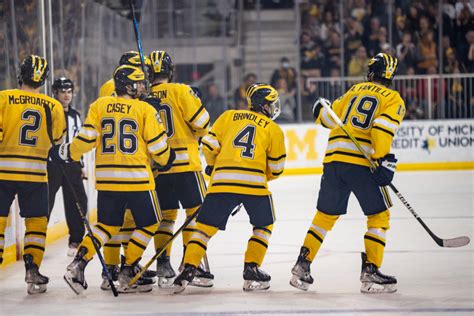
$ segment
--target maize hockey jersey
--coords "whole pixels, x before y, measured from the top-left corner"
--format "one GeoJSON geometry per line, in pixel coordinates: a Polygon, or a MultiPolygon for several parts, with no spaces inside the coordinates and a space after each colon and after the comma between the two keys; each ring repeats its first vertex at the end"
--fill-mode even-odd
{"type": "Polygon", "coordinates": [[[215,193],[220,192],[255,195],[270,195],[266,182],[277,178],[283,173],[286,155],[284,135],[280,127],[274,122],[262,114],[246,110],[228,110],[217,119],[208,135],[204,137],[202,141],[204,154],[208,165],[214,166],[208,193],[215,193]]]}
{"type": "Polygon", "coordinates": [[[23,90],[14,89],[10,90],[0,91],[0,180],[39,182],[47,182],[47,162],[48,152],[51,146],[51,141],[48,135],[46,117],[44,106],[48,106],[51,110],[52,128],[52,135],[56,143],[61,143],[66,130],[65,117],[61,104],[56,100],[44,94],[23,91],[23,90]]]}
{"type": "Polygon", "coordinates": [[[112,79],[110,79],[101,86],[100,90],[99,97],[110,96],[116,96],[115,89],[114,80],[112,79]]]}
{"type": "MultiPolygon", "coordinates": [[[[364,149],[374,160],[383,157],[390,152],[392,140],[403,119],[405,112],[405,105],[398,92],[379,84],[371,82],[366,82],[353,85],[342,97],[332,102],[332,109],[339,116],[346,127],[353,136],[357,138],[364,149]]],[[[332,129],[330,133],[327,149],[323,163],[335,161],[350,163],[366,166],[371,166],[351,141],[332,119],[323,107],[316,122],[321,123],[324,127],[332,129]]]]}
{"type": "Polygon", "coordinates": [[[149,162],[149,157],[161,165],[165,165],[168,161],[170,152],[164,127],[159,121],[159,116],[155,109],[147,103],[142,101],[109,96],[97,99],[90,107],[85,123],[79,133],[74,139],[69,147],[71,158],[78,161],[81,155],[97,146],[95,162],[96,189],[110,191],[147,191],[155,188],[154,180],[149,162]]]}
{"type": "Polygon", "coordinates": [[[199,146],[198,139],[207,134],[210,120],[210,116],[195,93],[188,85],[176,83],[162,83],[152,86],[150,96],[161,99],[160,109],[157,109],[166,128],[169,144],[176,152],[176,158],[170,170],[163,173],[176,173],[202,170],[199,154],[199,146]]]}

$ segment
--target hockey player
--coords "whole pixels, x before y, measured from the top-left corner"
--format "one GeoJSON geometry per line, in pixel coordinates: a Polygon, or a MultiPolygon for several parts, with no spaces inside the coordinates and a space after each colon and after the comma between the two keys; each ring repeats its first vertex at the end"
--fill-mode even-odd
{"type": "Polygon", "coordinates": [[[248,242],[243,273],[244,282],[243,291],[264,290],[269,288],[270,275],[259,269],[263,261],[269,242],[275,217],[271,193],[268,191],[267,181],[275,179],[282,174],[286,157],[284,135],[280,127],[273,121],[280,112],[278,92],[268,84],[257,83],[250,86],[246,92],[249,110],[230,110],[223,113],[217,120],[209,133],[202,141],[204,154],[207,162],[206,173],[211,176],[209,189],[198,216],[195,230],[187,247],[184,260],[184,270],[174,280],[174,293],[180,293],[192,281],[200,261],[206,251],[209,240],[219,229],[224,230],[230,214],[243,204],[250,218],[250,222],[253,226],[253,234],[248,242]]]}
{"type": "MultiPolygon", "coordinates": [[[[105,244],[103,248],[104,260],[107,266],[109,272],[113,277],[114,281],[117,281],[119,266],[121,262],[120,257],[120,250],[122,245],[124,253],[125,253],[130,238],[136,226],[130,211],[128,208],[125,212],[123,225],[119,233],[111,238],[108,243],[105,244]]],[[[119,66],[124,65],[129,65],[141,68],[141,61],[139,53],[135,51],[128,51],[122,55],[119,61],[119,66]]],[[[100,97],[109,96],[116,96],[114,81],[113,77],[101,86],[100,91],[100,97]]],[[[110,285],[104,272],[102,272],[103,281],[100,287],[103,290],[110,290],[110,285]]],[[[148,79],[152,80],[151,64],[149,59],[145,55],[145,63],[148,70],[148,79]]],[[[156,277],[156,273],[151,270],[147,270],[143,275],[144,278],[152,278],[156,277]]]]}
{"type": "Polygon", "coordinates": [[[21,64],[18,78],[20,89],[5,90],[0,92],[0,263],[1,265],[4,246],[5,230],[10,207],[16,195],[18,196],[21,217],[25,218],[24,259],[26,271],[27,290],[29,294],[42,293],[46,291],[49,279],[39,272],[45,249],[48,215],[47,157],[51,144],[47,129],[45,108],[48,107],[52,118],[52,131],[53,137],[57,143],[61,142],[65,131],[65,121],[63,109],[59,102],[39,92],[47,79],[49,70],[47,61],[40,56],[30,55],[21,64]]]}
{"type": "MultiPolygon", "coordinates": [[[[77,195],[83,209],[87,211],[87,197],[82,180],[83,178],[82,165],[82,161],[70,163],[62,166],[48,161],[49,210],[49,216],[53,208],[57,191],[62,187],[65,216],[69,232],[68,249],[67,255],[71,257],[75,255],[78,246],[82,241],[85,231],[83,222],[75,204],[74,196],[69,185],[65,184],[66,180],[65,177],[69,177],[69,181],[77,195]],[[64,173],[61,169],[64,168],[64,173]]],[[[60,77],[55,80],[52,86],[55,98],[60,102],[63,107],[66,120],[66,142],[70,142],[78,133],[82,125],[82,121],[79,112],[72,107],[72,101],[74,93],[74,85],[71,79],[60,77]]]]}
{"type": "MultiPolygon", "coordinates": [[[[176,151],[176,159],[168,172],[155,173],[158,199],[163,213],[163,221],[161,222],[155,237],[155,248],[159,250],[172,235],[180,204],[186,211],[186,216],[190,217],[198,210],[203,201],[206,190],[205,183],[201,172],[202,168],[199,153],[199,139],[207,134],[210,121],[210,117],[196,93],[190,86],[172,82],[174,67],[171,57],[167,52],[157,50],[149,54],[152,66],[154,79],[152,84],[149,101],[156,103],[156,108],[165,124],[170,146],[176,151]]],[[[172,285],[172,280],[176,275],[170,263],[171,242],[157,261],[157,275],[159,279],[159,286],[164,287],[172,285]]],[[[213,285],[213,276],[205,265],[201,265],[191,285],[209,287],[213,285]]],[[[185,249],[195,227],[195,221],[192,221],[183,232],[183,245],[185,249]]]]}
{"type": "Polygon", "coordinates": [[[365,253],[362,253],[361,292],[365,293],[388,292],[395,292],[397,280],[393,277],[382,274],[379,270],[382,262],[386,240],[386,232],[389,228],[389,209],[392,205],[386,186],[393,180],[396,162],[394,155],[389,153],[393,137],[403,118],[405,111],[405,105],[398,92],[390,88],[393,79],[397,69],[397,59],[389,55],[381,53],[369,60],[368,67],[367,82],[355,84],[341,97],[332,103],[332,109],[339,116],[346,127],[359,141],[370,156],[378,162],[378,168],[372,171],[368,162],[351,141],[329,116],[322,103],[331,104],[328,100],[320,98],[313,107],[313,112],[316,122],[331,130],[329,141],[324,161],[324,167],[317,204],[317,211],[305,239],[296,263],[292,270],[291,285],[302,290],[307,290],[313,279],[310,274],[310,266],[322,244],[327,232],[331,230],[339,216],[346,213],[350,192],[354,193],[367,219],[367,231],[364,236],[365,253]]]}
{"type": "MultiPolygon", "coordinates": [[[[174,158],[174,153],[167,144],[166,134],[155,109],[150,104],[137,100],[145,90],[145,75],[139,68],[127,65],[117,67],[114,73],[116,97],[101,97],[91,104],[85,123],[78,136],[69,144],[63,144],[52,149],[50,155],[54,161],[77,161],[82,154],[96,147],[96,185],[98,192],[97,206],[98,210],[98,223],[92,228],[95,241],[101,246],[118,233],[123,223],[125,208],[130,208],[137,227],[130,239],[118,277],[119,284],[118,291],[123,293],[151,291],[153,280],[140,278],[131,288],[127,283],[135,276],[138,263],[149,241],[153,236],[161,219],[161,212],[156,196],[153,176],[149,162],[149,156],[160,166],[170,165],[174,158]]],[[[79,294],[88,287],[84,277],[84,269],[95,253],[92,239],[87,235],[80,246],[74,260],[68,267],[64,278],[74,292],[79,294]]]]}

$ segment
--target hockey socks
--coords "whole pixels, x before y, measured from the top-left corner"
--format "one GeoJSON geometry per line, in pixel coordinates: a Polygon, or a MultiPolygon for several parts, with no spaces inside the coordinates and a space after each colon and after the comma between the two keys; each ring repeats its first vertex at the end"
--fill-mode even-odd
{"type": "Polygon", "coordinates": [[[40,267],[43,257],[45,248],[47,225],[48,220],[46,216],[40,217],[25,218],[25,226],[24,249],[24,255],[31,255],[33,263],[38,267],[40,267]]]}
{"type": "Polygon", "coordinates": [[[131,211],[127,209],[124,216],[124,222],[120,230],[119,234],[113,236],[104,246],[104,251],[103,249],[104,256],[104,260],[107,265],[120,265],[120,247],[122,246],[125,252],[127,248],[129,240],[132,234],[136,227],[131,211]]]}
{"type": "Polygon", "coordinates": [[[184,261],[185,264],[189,264],[195,266],[193,267],[198,267],[207,249],[207,245],[210,239],[213,235],[217,233],[218,229],[219,228],[204,224],[198,222],[196,225],[196,229],[192,236],[191,240],[188,243],[186,250],[184,261]]]}
{"type": "Polygon", "coordinates": [[[3,216],[1,217],[0,218],[0,265],[2,264],[3,260],[3,256],[5,244],[5,234],[7,219],[9,217],[5,217],[3,216]]]}
{"type": "Polygon", "coordinates": [[[332,230],[333,227],[339,216],[329,215],[324,213],[318,210],[315,215],[312,223],[306,235],[303,246],[307,248],[309,252],[306,258],[311,262],[313,261],[322,244],[325,237],[328,231],[332,230]]]}
{"type": "Polygon", "coordinates": [[[380,268],[382,264],[384,252],[386,241],[386,232],[389,228],[389,222],[390,214],[388,210],[378,214],[369,216],[367,218],[367,226],[368,230],[364,236],[364,243],[366,251],[367,257],[367,261],[376,265],[376,267],[380,268]]]}
{"type": "MultiPolygon", "coordinates": [[[[98,223],[92,226],[92,231],[94,238],[98,244],[100,248],[105,244],[111,239],[113,235],[119,234],[120,227],[116,226],[110,226],[100,223],[98,223]]],[[[96,251],[91,238],[88,234],[84,239],[79,248],[82,246],[86,248],[87,252],[85,253],[84,258],[86,261],[90,261],[93,257],[95,255],[96,251]]]]}
{"type": "Polygon", "coordinates": [[[132,265],[140,259],[148,244],[151,239],[155,234],[154,232],[158,229],[158,223],[138,229],[133,232],[128,245],[127,249],[125,253],[125,265],[132,265]]]}
{"type": "Polygon", "coordinates": [[[253,233],[250,239],[249,238],[247,249],[245,255],[245,263],[255,263],[259,266],[261,265],[265,256],[268,246],[269,240],[271,236],[273,225],[269,225],[265,227],[253,227],[253,233]]]}
{"type": "MultiPolygon", "coordinates": [[[[184,229],[182,234],[183,238],[183,246],[186,247],[188,243],[191,239],[193,234],[197,226],[195,218],[194,220],[190,222],[188,226],[184,229]]],[[[188,218],[192,216],[200,207],[200,206],[192,208],[186,209],[186,218],[188,218]]]]}
{"type": "MultiPolygon", "coordinates": [[[[163,218],[159,225],[154,237],[154,241],[155,249],[158,250],[173,236],[175,222],[177,218],[177,209],[172,209],[170,210],[166,210],[162,211],[163,218]]],[[[165,251],[166,256],[170,256],[171,248],[173,243],[169,243],[165,251]]]]}

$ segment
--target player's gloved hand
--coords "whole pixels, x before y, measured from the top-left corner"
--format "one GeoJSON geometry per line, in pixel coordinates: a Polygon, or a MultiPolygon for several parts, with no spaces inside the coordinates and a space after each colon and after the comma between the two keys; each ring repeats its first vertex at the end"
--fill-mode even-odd
{"type": "Polygon", "coordinates": [[[326,104],[330,106],[331,108],[331,103],[328,99],[320,97],[316,101],[313,105],[312,108],[312,112],[315,119],[319,117],[320,111],[322,110],[323,106],[323,104],[326,104]]]}
{"type": "Polygon", "coordinates": [[[209,176],[211,176],[212,172],[213,172],[214,166],[213,166],[207,165],[209,166],[206,166],[205,170],[205,174],[209,176]]]}
{"type": "Polygon", "coordinates": [[[49,151],[49,158],[50,158],[52,162],[59,163],[66,163],[71,161],[69,149],[69,144],[61,144],[59,145],[54,145],[49,151]]]}
{"type": "Polygon", "coordinates": [[[158,164],[156,164],[157,166],[158,172],[165,172],[171,169],[172,165],[172,164],[176,158],[176,154],[174,149],[172,148],[170,148],[170,154],[167,164],[162,166],[158,164]]]}
{"type": "Polygon", "coordinates": [[[396,168],[396,164],[398,160],[396,159],[394,154],[390,153],[383,157],[377,160],[379,166],[374,170],[372,170],[372,175],[376,183],[380,186],[386,186],[392,182],[396,168]]]}
{"type": "Polygon", "coordinates": [[[148,103],[154,107],[158,112],[159,109],[161,104],[161,100],[160,98],[152,97],[148,97],[143,100],[148,103]]]}

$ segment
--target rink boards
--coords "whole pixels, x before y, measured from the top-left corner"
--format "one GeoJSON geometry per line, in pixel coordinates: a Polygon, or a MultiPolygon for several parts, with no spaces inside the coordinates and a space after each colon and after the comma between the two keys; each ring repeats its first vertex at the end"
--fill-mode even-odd
{"type": "MultiPolygon", "coordinates": [[[[423,121],[404,121],[399,129],[393,142],[392,148],[398,159],[398,170],[439,170],[474,169],[474,151],[473,142],[474,120],[427,120],[423,121]]],[[[284,132],[287,150],[286,175],[299,174],[313,174],[322,172],[322,163],[328,140],[329,130],[324,128],[320,125],[307,123],[303,124],[289,124],[281,125],[284,132]]],[[[4,261],[4,265],[12,262],[21,257],[21,241],[24,230],[23,223],[18,214],[18,205],[15,201],[10,214],[6,232],[4,261]]],[[[49,225],[47,243],[51,243],[67,234],[61,189],[59,189],[49,225]]],[[[84,158],[88,176],[85,184],[89,202],[88,210],[96,210],[96,195],[93,170],[94,154],[89,154],[84,158]]]]}

